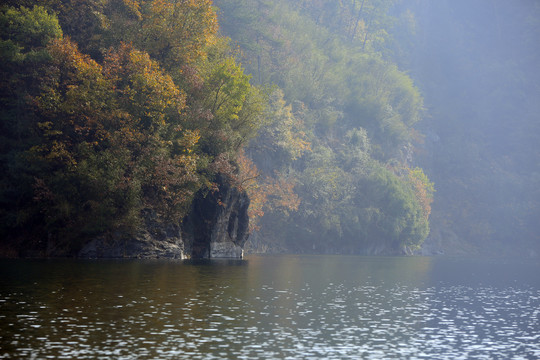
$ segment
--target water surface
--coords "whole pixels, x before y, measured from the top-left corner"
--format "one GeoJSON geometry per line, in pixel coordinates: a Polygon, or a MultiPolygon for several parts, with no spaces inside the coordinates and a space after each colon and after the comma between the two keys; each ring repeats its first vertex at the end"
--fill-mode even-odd
{"type": "Polygon", "coordinates": [[[516,359],[540,359],[540,266],[537,262],[416,257],[270,256],[252,256],[240,261],[142,261],[0,260],[0,358],[73,359],[344,359],[351,358],[454,359],[485,358],[516,359]]]}

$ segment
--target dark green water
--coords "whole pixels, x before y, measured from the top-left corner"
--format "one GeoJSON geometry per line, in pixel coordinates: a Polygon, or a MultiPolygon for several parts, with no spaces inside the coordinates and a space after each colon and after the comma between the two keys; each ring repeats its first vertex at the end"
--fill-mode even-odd
{"type": "Polygon", "coordinates": [[[167,261],[144,261],[0,260],[0,359],[343,359],[471,359],[540,359],[540,266],[539,262],[412,257],[408,258],[343,257],[339,256],[284,256],[270,257],[252,256],[242,261],[175,262],[167,261]]]}

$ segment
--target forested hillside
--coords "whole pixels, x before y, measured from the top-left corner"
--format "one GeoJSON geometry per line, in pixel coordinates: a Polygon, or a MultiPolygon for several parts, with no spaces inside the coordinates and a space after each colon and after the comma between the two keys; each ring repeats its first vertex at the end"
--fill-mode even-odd
{"type": "Polygon", "coordinates": [[[223,32],[239,44],[246,68],[257,84],[273,84],[267,110],[268,123],[246,149],[262,175],[293,188],[297,197],[294,203],[274,203],[271,198],[260,210],[265,215],[258,221],[258,231],[251,239],[256,251],[268,247],[273,251],[352,253],[401,253],[417,249],[429,233],[430,207],[435,187],[420,168],[413,165],[414,144],[421,138],[414,127],[423,116],[423,100],[411,78],[398,67],[396,60],[403,50],[391,32],[410,31],[411,13],[391,13],[395,1],[278,1],[216,0],[223,32]]]}
{"type": "Polygon", "coordinates": [[[142,225],[145,212],[166,221],[179,223],[186,214],[195,194],[218,191],[215,179],[218,174],[236,185],[240,175],[236,161],[239,150],[256,132],[261,123],[265,96],[259,88],[251,86],[227,39],[218,34],[217,16],[211,1],[63,1],[6,1],[0,9],[0,85],[1,123],[0,173],[0,221],[1,251],[10,254],[16,249],[39,249],[40,253],[76,254],[83,244],[96,236],[106,234],[131,234],[142,225]]]}
{"type": "Polygon", "coordinates": [[[330,0],[168,0],[7,1],[0,8],[0,255],[26,248],[41,249],[43,253],[73,254],[97,236],[129,236],[145,225],[147,216],[169,223],[183,223],[195,199],[218,194],[222,183],[248,194],[251,238],[247,250],[255,252],[398,254],[418,252],[425,240],[424,252],[537,254],[539,246],[540,165],[538,115],[540,111],[539,63],[540,5],[530,1],[468,1],[330,0]]]}
{"type": "Polygon", "coordinates": [[[151,214],[171,222],[181,222],[195,196],[217,191],[217,175],[251,196],[252,250],[352,253],[403,253],[419,247],[428,234],[433,185],[420,168],[412,166],[413,141],[418,137],[413,126],[422,118],[423,100],[412,81],[393,61],[400,49],[389,31],[396,26],[406,26],[407,21],[388,14],[393,1],[337,3],[333,2],[201,1],[120,0],[71,2],[55,1],[7,1],[0,11],[2,75],[0,100],[2,105],[1,247],[63,249],[60,253],[74,253],[89,240],[101,234],[131,234],[144,224],[143,214],[151,214]],[[234,44],[221,34],[233,36],[234,44]]]}
{"type": "Polygon", "coordinates": [[[431,231],[424,251],[460,254],[521,255],[534,256],[540,252],[539,134],[540,91],[537,65],[540,61],[540,5],[533,1],[393,1],[389,0],[313,1],[268,1],[216,0],[223,31],[239,44],[246,67],[257,83],[276,85],[273,104],[280,102],[287,108],[279,112],[282,120],[265,129],[257,139],[250,143],[249,152],[263,173],[270,174],[278,168],[281,173],[274,175],[292,182],[299,197],[299,210],[284,217],[269,210],[261,222],[259,240],[277,239],[269,245],[298,251],[377,252],[379,246],[386,250],[421,243],[427,232],[427,223],[432,198],[431,231]],[[282,147],[295,142],[300,144],[290,148],[282,147]],[[425,173],[435,182],[437,193],[425,173]]]}

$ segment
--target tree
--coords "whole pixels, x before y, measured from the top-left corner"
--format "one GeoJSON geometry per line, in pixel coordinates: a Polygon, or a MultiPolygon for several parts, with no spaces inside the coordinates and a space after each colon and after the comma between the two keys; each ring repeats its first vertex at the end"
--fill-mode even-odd
{"type": "Polygon", "coordinates": [[[400,180],[395,174],[379,166],[374,168],[370,175],[359,183],[359,190],[356,194],[355,203],[360,207],[359,216],[361,226],[364,230],[366,239],[377,239],[373,243],[376,247],[378,241],[397,252],[410,248],[414,249],[419,247],[428,234],[429,230],[428,221],[421,206],[417,200],[413,189],[408,183],[400,180]]]}
{"type": "Polygon", "coordinates": [[[33,194],[34,178],[29,171],[24,151],[36,144],[36,124],[38,120],[34,114],[30,99],[40,92],[40,78],[45,72],[50,56],[45,48],[51,40],[61,37],[62,33],[57,18],[42,7],[36,6],[31,9],[26,7],[18,8],[3,6],[0,9],[0,60],[2,64],[0,68],[0,130],[0,170],[2,174],[0,181],[0,239],[7,241],[9,235],[15,233],[20,235],[20,231],[14,231],[15,229],[24,231],[27,236],[21,236],[22,239],[34,238],[30,236],[34,229],[25,226],[34,222],[40,216],[38,212],[26,205],[32,201],[33,194]]]}
{"type": "Polygon", "coordinates": [[[408,177],[414,189],[417,200],[421,206],[423,211],[424,216],[427,220],[431,212],[431,204],[433,201],[433,195],[435,191],[434,184],[430,181],[421,168],[417,167],[413,169],[409,169],[408,177]]]}
{"type": "Polygon", "coordinates": [[[293,162],[299,159],[311,150],[311,144],[308,137],[307,130],[303,121],[295,116],[291,105],[285,102],[283,91],[278,88],[274,88],[271,93],[268,100],[268,104],[265,110],[265,126],[260,129],[257,139],[249,146],[249,154],[261,166],[265,173],[272,174],[276,170],[284,172],[291,166],[293,162]]]}
{"type": "Polygon", "coordinates": [[[150,58],[148,54],[135,49],[130,45],[122,44],[119,49],[110,50],[105,59],[105,74],[113,82],[117,101],[116,107],[124,114],[115,131],[113,139],[115,147],[131,150],[131,159],[126,165],[126,172],[132,174],[141,185],[146,206],[153,205],[160,214],[169,217],[180,217],[186,212],[194,194],[200,183],[196,174],[198,156],[193,152],[200,137],[198,130],[190,130],[185,127],[183,115],[186,96],[184,92],[178,88],[170,76],[161,69],[158,63],[150,58]]]}
{"type": "Polygon", "coordinates": [[[216,15],[210,0],[167,1],[161,0],[110,0],[104,10],[104,13],[111,22],[104,37],[108,38],[109,46],[121,42],[131,42],[137,49],[145,51],[154,59],[158,61],[163,68],[168,71],[178,84],[183,81],[187,81],[186,86],[192,81],[197,81],[197,64],[206,57],[206,47],[215,41],[218,27],[216,15]]]}
{"type": "Polygon", "coordinates": [[[2,143],[9,144],[14,141],[23,142],[30,136],[29,130],[34,119],[28,109],[27,97],[34,95],[39,91],[39,83],[37,79],[44,70],[44,66],[50,58],[46,48],[47,44],[53,39],[61,37],[62,33],[57,18],[49,13],[42,7],[35,6],[31,9],[24,7],[18,9],[10,7],[0,7],[0,59],[2,63],[0,70],[0,103],[2,110],[0,114],[2,143]]]}

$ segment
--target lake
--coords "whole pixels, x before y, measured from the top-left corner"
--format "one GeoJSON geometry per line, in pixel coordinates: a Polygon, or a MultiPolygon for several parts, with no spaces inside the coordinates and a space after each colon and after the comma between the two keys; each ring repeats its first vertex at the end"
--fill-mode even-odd
{"type": "Polygon", "coordinates": [[[244,260],[188,261],[149,260],[0,260],[0,359],[358,359],[540,359],[540,265],[537,261],[409,257],[287,256],[249,256],[244,260]]]}

